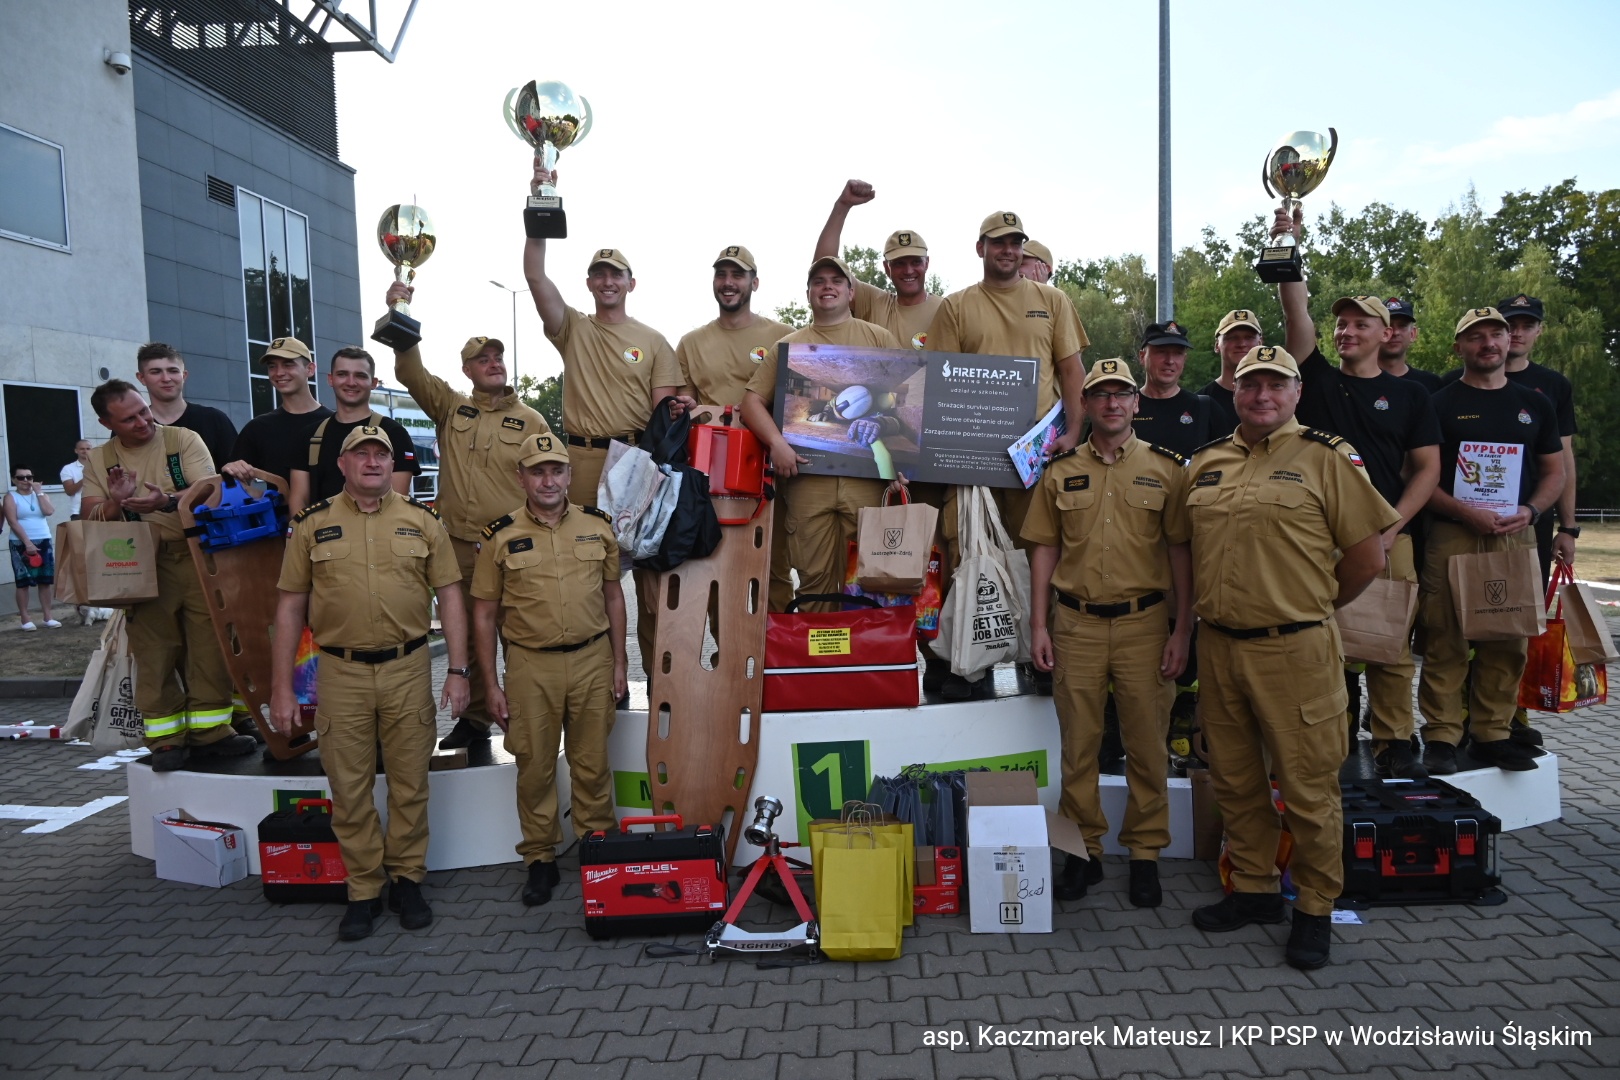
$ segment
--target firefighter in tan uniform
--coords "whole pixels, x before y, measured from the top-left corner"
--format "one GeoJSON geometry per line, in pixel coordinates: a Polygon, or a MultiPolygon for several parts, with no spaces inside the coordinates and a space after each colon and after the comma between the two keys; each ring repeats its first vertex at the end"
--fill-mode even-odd
{"type": "MultiPolygon", "coordinates": [[[[747,247],[732,245],[721,250],[713,265],[713,292],[720,311],[716,319],[682,336],[674,351],[681,375],[681,394],[693,398],[699,413],[717,411],[702,406],[732,407],[740,410],[748,381],[767,358],[775,355],[777,341],[794,331],[792,327],[752,312],[751,303],[759,284],[756,261],[747,247]]],[[[774,499],[769,610],[780,612],[792,598],[784,501],[774,499]]]]}
{"type": "Polygon", "coordinates": [[[128,609],[128,634],[135,665],[135,705],[141,712],[153,771],[173,771],[186,762],[252,753],[258,742],[250,736],[238,735],[230,728],[232,687],[210,616],[208,603],[178,517],[178,491],[215,472],[208,448],[194,431],[156,424],[145,400],[133,385],[115,378],[95,388],[90,404],[113,437],[92,451],[85,473],[80,517],[87,520],[138,520],[153,524],[160,542],[156,560],[159,596],[128,609]]]}
{"type": "Polygon", "coordinates": [[[349,907],[339,927],[340,940],[357,940],[370,934],[384,884],[392,878],[389,905],[407,930],[428,926],[433,915],[420,890],[428,846],[428,776],[436,720],[427,637],[435,596],[448,649],[449,669],[441,701],[455,716],[468,705],[466,623],[460,574],[448,534],[434,510],[392,491],[393,449],[384,429],[361,425],[349,431],[339,456],[345,491],[296,514],[282,565],[273,652],[271,723],[289,735],[300,710],[292,688],[295,649],[306,620],[323,653],[318,666],[316,732],[334,803],[334,826],[347,872],[349,907]],[[387,776],[388,823],[384,834],[373,799],[379,743],[387,776]]]}
{"type": "MultiPolygon", "coordinates": [[[[762,364],[748,383],[742,415],[749,429],[768,446],[778,485],[779,498],[785,500],[790,563],[799,575],[799,593],[841,594],[847,563],[847,544],[856,537],[860,508],[881,506],[885,485],[882,480],[848,476],[798,475],[798,466],[808,461],[796,453],[771,415],[778,376],[778,359],[774,351],[762,364]]],[[[850,312],[855,276],[841,259],[829,256],[816,259],[810,270],[807,294],[813,323],[784,337],[781,343],[899,348],[899,343],[887,329],[855,318],[850,312]]],[[[823,610],[825,605],[815,605],[810,609],[823,610]]]]}
{"type": "Polygon", "coordinates": [[[1162,900],[1156,861],[1170,839],[1166,741],[1176,680],[1187,660],[1192,624],[1191,560],[1186,506],[1186,460],[1176,452],[1141,441],[1134,434],[1137,386],[1124,359],[1107,359],[1095,364],[1083,385],[1085,415],[1092,425],[1088,443],[1054,457],[1035,488],[1022,532],[1031,544],[1032,650],[1035,666],[1054,673],[1054,702],[1061,722],[1063,791],[1059,811],[1080,825],[1090,858],[1069,856],[1055,890],[1059,900],[1079,899],[1102,876],[1101,845],[1108,826],[1099,798],[1098,755],[1104,728],[1104,709],[1111,685],[1126,753],[1128,801],[1118,837],[1130,855],[1129,899],[1137,907],[1158,907],[1162,900]],[[1050,610],[1054,588],[1058,607],[1050,610]]]}
{"type": "MultiPolygon", "coordinates": [[[[464,393],[425,369],[418,346],[395,354],[395,374],[422,410],[434,420],[441,466],[435,506],[447,529],[462,578],[463,597],[470,586],[482,525],[510,508],[520,491],[512,481],[518,450],[527,437],[550,430],[541,414],[523,403],[509,383],[502,341],[479,335],[467,340],[461,351],[462,370],[472,385],[471,393],[464,393]]],[[[471,700],[467,709],[439,745],[447,750],[489,740],[491,719],[483,698],[484,680],[475,667],[470,683],[471,700]]],[[[409,300],[415,289],[397,282],[388,290],[387,301],[409,300]]]]}
{"type": "Polygon", "coordinates": [[[617,547],[610,519],[602,510],[569,502],[569,451],[560,438],[545,434],[528,440],[516,471],[527,498],[523,506],[488,524],[473,587],[475,645],[484,662],[492,711],[507,724],[506,745],[518,759],[517,808],[523,838],[516,848],[529,870],[521,901],[530,906],[547,903],[559,878],[554,858],[561,839],[555,778],[558,749],[564,735],[570,775],[573,829],[577,837],[614,827],[612,777],[606,744],[615,719],[615,703],[626,691],[625,604],[617,569],[617,547]],[[505,690],[496,680],[494,660],[497,632],[505,644],[505,690]]]}
{"type": "MultiPolygon", "coordinates": [[[[982,221],[976,250],[983,261],[983,281],[945,297],[927,334],[928,351],[1035,358],[1038,363],[1036,417],[1043,415],[1061,399],[1070,418],[1082,414],[1081,387],[1085,373],[1080,357],[1089,340],[1068,296],[1056,288],[1021,277],[1025,228],[1017,213],[996,212],[982,221]]],[[[973,684],[935,663],[925,675],[925,689],[940,689],[947,698],[966,699],[989,686],[988,672],[973,684]]],[[[997,488],[991,490],[1010,536],[1018,539],[1029,500],[1029,491],[997,488]]],[[[948,491],[940,517],[946,561],[952,573],[960,561],[956,492],[948,491]]],[[[1079,444],[1079,423],[1071,423],[1053,448],[1059,453],[1079,444]]]]}
{"type": "MultiPolygon", "coordinates": [[[[589,316],[568,306],[546,270],[546,240],[530,238],[524,249],[525,275],[548,339],[558,349],[563,361],[563,418],[570,450],[572,478],[569,495],[575,505],[594,505],[610,442],[616,440],[634,445],[650,420],[653,407],[667,397],[677,397],[676,412],[696,404],[691,397],[679,394],[682,376],[673,350],[662,333],[628,316],[625,303],[637,285],[628,258],[615,247],[594,251],[587,266],[586,286],[594,300],[595,312],[589,316]]],[[[637,636],[644,671],[649,673],[655,646],[657,573],[637,569],[633,574],[637,595],[637,636]]],[[[555,177],[536,157],[531,184],[536,191],[541,183],[555,183],[555,177]]]]}
{"type": "Polygon", "coordinates": [[[1191,461],[1188,509],[1192,527],[1194,610],[1206,630],[1199,634],[1200,707],[1211,758],[1211,777],[1233,864],[1233,894],[1194,912],[1193,923],[1208,932],[1226,932],[1251,923],[1280,923],[1284,916],[1275,861],[1281,829],[1267,771],[1277,780],[1293,842],[1290,871],[1298,891],[1285,960],[1297,968],[1318,968],[1329,961],[1332,909],[1343,884],[1342,811],[1338,772],[1347,752],[1342,647],[1332,611],[1352,601],[1385,566],[1381,533],[1400,517],[1374,489],[1358,454],[1341,437],[1301,427],[1293,417],[1302,391],[1296,361],[1284,348],[1254,348],[1235,368],[1235,404],[1240,422],[1236,433],[1200,448],[1191,461]]]}

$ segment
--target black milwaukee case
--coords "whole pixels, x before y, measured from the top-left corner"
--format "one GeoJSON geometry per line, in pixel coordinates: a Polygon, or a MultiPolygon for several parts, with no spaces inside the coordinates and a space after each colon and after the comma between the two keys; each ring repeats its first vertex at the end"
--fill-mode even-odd
{"type": "Polygon", "coordinates": [[[332,826],[332,802],[324,799],[302,799],[292,809],[274,812],[262,819],[257,829],[263,891],[266,899],[278,903],[303,902],[347,902],[346,871],[332,826]]]}
{"type": "Polygon", "coordinates": [[[1345,785],[1342,791],[1345,883],[1337,906],[1354,909],[1382,904],[1467,903],[1490,905],[1503,902],[1496,852],[1501,822],[1469,794],[1437,779],[1415,781],[1364,781],[1345,785]]]}
{"type": "Polygon", "coordinates": [[[579,851],[586,931],[594,939],[621,933],[651,935],[681,932],[706,933],[724,911],[728,901],[723,826],[697,825],[686,829],[679,814],[624,818],[618,832],[596,831],[585,838],[579,851]],[[641,824],[673,824],[673,830],[660,832],[629,832],[631,826],[641,824]]]}

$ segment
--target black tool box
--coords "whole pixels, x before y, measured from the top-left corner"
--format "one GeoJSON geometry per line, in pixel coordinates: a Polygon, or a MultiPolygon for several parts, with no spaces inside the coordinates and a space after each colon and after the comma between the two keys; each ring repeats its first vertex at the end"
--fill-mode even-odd
{"type": "Polygon", "coordinates": [[[273,812],[260,821],[257,830],[263,892],[267,900],[279,903],[304,902],[347,902],[346,871],[332,826],[332,801],[324,799],[301,799],[292,809],[273,812]]]}
{"type": "Polygon", "coordinates": [[[593,939],[620,933],[657,935],[685,931],[706,933],[720,917],[728,903],[723,826],[701,825],[685,828],[679,814],[624,818],[617,832],[598,831],[587,836],[579,848],[586,931],[593,939]],[[660,832],[629,832],[637,824],[671,824],[674,829],[660,832]]]}
{"type": "Polygon", "coordinates": [[[1337,906],[1351,909],[1382,905],[1407,905],[1429,903],[1464,903],[1488,905],[1504,902],[1496,856],[1501,821],[1482,807],[1472,795],[1437,779],[1414,781],[1362,781],[1345,785],[1342,790],[1345,882],[1337,906]]]}

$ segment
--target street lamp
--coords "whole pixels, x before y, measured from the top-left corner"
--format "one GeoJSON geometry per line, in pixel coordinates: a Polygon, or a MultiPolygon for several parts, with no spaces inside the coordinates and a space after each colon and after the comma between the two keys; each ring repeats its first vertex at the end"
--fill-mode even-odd
{"type": "Polygon", "coordinates": [[[511,375],[511,383],[515,389],[517,385],[517,366],[518,336],[516,313],[517,309],[516,300],[519,293],[526,290],[512,289],[497,281],[490,279],[489,283],[502,290],[510,293],[512,300],[512,353],[509,368],[511,375]]]}

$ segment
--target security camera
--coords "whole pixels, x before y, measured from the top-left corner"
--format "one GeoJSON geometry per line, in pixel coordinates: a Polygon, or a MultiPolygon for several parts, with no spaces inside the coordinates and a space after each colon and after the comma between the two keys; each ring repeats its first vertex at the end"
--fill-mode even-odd
{"type": "Polygon", "coordinates": [[[132,63],[130,55],[124,52],[114,52],[110,50],[104,50],[104,62],[117,74],[121,76],[129,73],[132,67],[132,63]]]}

